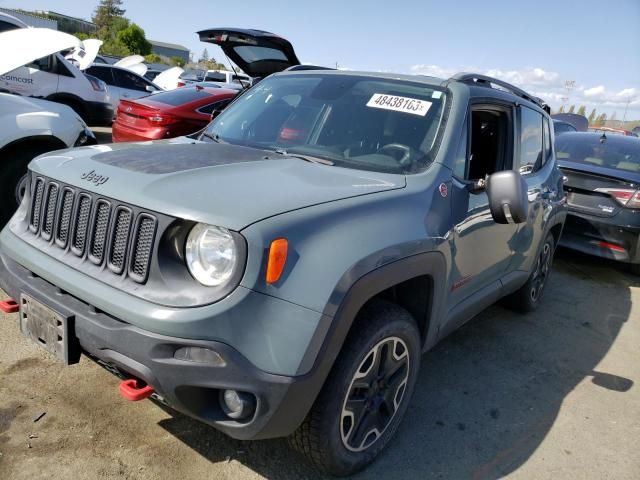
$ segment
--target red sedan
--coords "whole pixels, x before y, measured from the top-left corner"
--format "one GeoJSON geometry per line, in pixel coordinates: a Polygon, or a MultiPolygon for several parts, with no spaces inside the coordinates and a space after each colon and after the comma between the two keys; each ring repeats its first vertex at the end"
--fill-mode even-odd
{"type": "Polygon", "coordinates": [[[238,91],[212,87],[193,86],[160,93],[135,100],[122,100],[118,107],[117,116],[112,128],[113,142],[158,140],[192,134],[202,129],[211,121],[211,117],[214,112],[223,110],[237,94],[238,91]]]}

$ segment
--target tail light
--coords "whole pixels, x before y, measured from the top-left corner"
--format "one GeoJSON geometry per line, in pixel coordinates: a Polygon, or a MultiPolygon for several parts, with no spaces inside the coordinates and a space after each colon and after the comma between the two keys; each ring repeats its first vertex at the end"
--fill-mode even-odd
{"type": "Polygon", "coordinates": [[[176,122],[177,118],[173,116],[169,115],[159,114],[152,114],[146,117],[149,122],[155,125],[162,126],[171,124],[176,122]]]}
{"type": "Polygon", "coordinates": [[[187,86],[186,85],[186,83],[181,81],[178,81],[177,83],[177,87],[179,88],[187,86]]]}
{"type": "Polygon", "coordinates": [[[598,188],[594,191],[598,192],[608,194],[612,197],[621,205],[627,208],[640,208],[640,190],[627,189],[605,188],[598,188]]]}
{"type": "Polygon", "coordinates": [[[100,92],[106,92],[106,83],[103,81],[95,77],[88,74],[84,74],[89,81],[93,89],[94,90],[100,92]]]}

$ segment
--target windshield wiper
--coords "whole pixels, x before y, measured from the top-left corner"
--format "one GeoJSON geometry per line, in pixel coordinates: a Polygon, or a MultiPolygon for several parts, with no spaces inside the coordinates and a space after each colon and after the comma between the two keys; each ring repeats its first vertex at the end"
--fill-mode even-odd
{"type": "Polygon", "coordinates": [[[284,149],[275,149],[274,152],[284,156],[296,158],[313,163],[332,166],[335,165],[333,161],[326,159],[307,155],[294,153],[294,154],[288,152],[284,149]]]}
{"type": "Polygon", "coordinates": [[[217,143],[225,143],[220,138],[218,134],[213,134],[215,135],[210,134],[207,132],[203,132],[202,135],[202,137],[209,139],[217,143]]]}

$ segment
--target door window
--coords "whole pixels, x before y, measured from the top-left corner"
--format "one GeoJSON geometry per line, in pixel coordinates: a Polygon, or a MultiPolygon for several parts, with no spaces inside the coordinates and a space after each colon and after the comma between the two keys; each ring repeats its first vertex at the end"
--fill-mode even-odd
{"type": "Polygon", "coordinates": [[[510,115],[508,109],[483,105],[471,107],[471,141],[465,175],[465,180],[476,180],[483,179],[496,172],[510,167],[508,155],[511,143],[510,115]]]}
{"type": "Polygon", "coordinates": [[[548,118],[544,118],[543,121],[544,148],[543,166],[551,156],[552,150],[552,145],[550,127],[548,118]]]}
{"type": "Polygon", "coordinates": [[[120,69],[114,67],[113,73],[116,86],[127,89],[142,91],[146,91],[146,88],[148,84],[143,78],[136,75],[130,72],[120,69]]]}
{"type": "Polygon", "coordinates": [[[527,107],[520,107],[521,116],[520,127],[520,155],[519,170],[521,174],[530,174],[535,172],[540,169],[543,163],[543,129],[542,122],[543,118],[541,114],[527,107]]]}

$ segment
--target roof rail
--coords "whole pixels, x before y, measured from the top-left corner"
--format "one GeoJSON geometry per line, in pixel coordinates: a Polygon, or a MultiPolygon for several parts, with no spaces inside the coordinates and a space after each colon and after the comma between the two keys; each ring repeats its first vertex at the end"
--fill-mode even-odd
{"type": "Polygon", "coordinates": [[[544,109],[546,105],[542,100],[529,94],[523,90],[507,82],[485,75],[473,73],[461,72],[451,77],[450,80],[458,81],[460,82],[474,84],[491,88],[491,84],[498,85],[511,93],[519,97],[529,101],[539,106],[544,109]]]}

